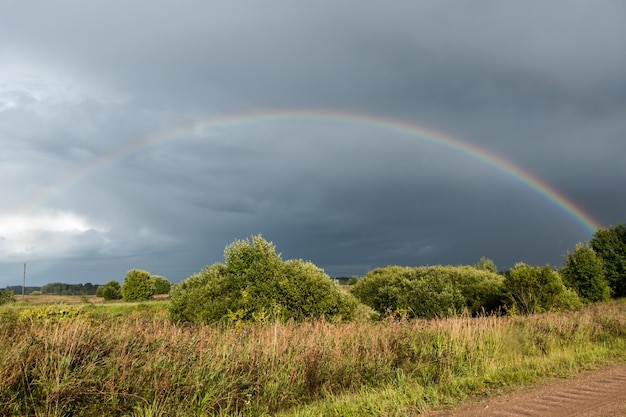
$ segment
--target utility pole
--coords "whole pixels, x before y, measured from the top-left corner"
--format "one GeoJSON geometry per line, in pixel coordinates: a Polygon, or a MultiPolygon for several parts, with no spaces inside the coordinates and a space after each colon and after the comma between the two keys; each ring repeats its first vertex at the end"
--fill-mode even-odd
{"type": "Polygon", "coordinates": [[[24,263],[23,274],[22,294],[22,298],[25,298],[25,289],[26,271],[26,263],[24,263]]]}

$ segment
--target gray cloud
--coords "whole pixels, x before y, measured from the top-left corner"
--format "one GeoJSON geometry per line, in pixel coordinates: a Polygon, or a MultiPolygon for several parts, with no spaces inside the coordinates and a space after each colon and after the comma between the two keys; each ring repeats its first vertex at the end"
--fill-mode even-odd
{"type": "Polygon", "coordinates": [[[472,263],[487,255],[504,269],[518,261],[558,265],[577,242],[590,239],[590,232],[561,208],[511,176],[462,153],[411,136],[361,123],[281,118],[254,123],[237,123],[179,132],[178,136],[121,156],[130,145],[199,120],[284,110],[322,109],[367,114],[426,126],[502,157],[564,194],[605,226],[622,221],[626,199],[621,191],[626,173],[621,157],[626,150],[626,71],[624,5],[618,1],[582,2],[531,1],[513,5],[487,1],[469,4],[453,1],[403,1],[384,6],[367,2],[263,3],[185,2],[111,2],[96,4],[68,0],[34,8],[15,1],[5,6],[0,21],[0,170],[0,184],[0,286],[19,282],[22,262],[28,262],[32,283],[122,280],[125,271],[138,266],[177,281],[221,258],[224,245],[258,232],[276,243],[285,258],[308,258],[334,275],[361,274],[376,266],[472,263]]]}

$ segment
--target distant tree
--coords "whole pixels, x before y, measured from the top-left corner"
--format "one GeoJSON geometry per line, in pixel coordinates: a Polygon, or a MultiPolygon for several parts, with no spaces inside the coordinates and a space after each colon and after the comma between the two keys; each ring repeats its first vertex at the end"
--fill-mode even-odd
{"type": "Polygon", "coordinates": [[[83,285],[83,294],[86,295],[95,295],[96,289],[97,291],[97,286],[94,286],[92,283],[88,282],[84,284],[83,285]]]}
{"type": "Polygon", "coordinates": [[[56,282],[46,284],[40,288],[43,294],[60,295],[94,295],[96,291],[96,287],[91,283],[81,284],[83,283],[76,284],[72,284],[56,282]]]}
{"type": "Polygon", "coordinates": [[[121,289],[122,298],[126,301],[138,301],[149,300],[155,292],[152,281],[150,279],[150,273],[144,270],[136,269],[132,269],[126,274],[124,282],[121,289]]]}
{"type": "Polygon", "coordinates": [[[59,282],[55,282],[51,283],[48,283],[42,286],[40,290],[44,294],[63,295],[62,292],[62,288],[63,284],[59,282]]]}
{"type": "Polygon", "coordinates": [[[576,293],[565,286],[558,272],[551,269],[549,265],[542,267],[535,267],[519,263],[506,274],[505,283],[506,293],[509,299],[509,307],[511,311],[523,314],[533,314],[547,311],[574,310],[581,308],[581,303],[576,293]]]}
{"type": "Polygon", "coordinates": [[[155,291],[154,294],[157,295],[168,294],[171,288],[171,284],[169,280],[162,276],[154,275],[150,277],[150,278],[154,286],[155,291]]]}
{"type": "MultiPolygon", "coordinates": [[[[24,294],[29,295],[27,294],[31,294],[34,291],[40,291],[41,287],[35,286],[25,286],[24,289],[24,294]]],[[[14,294],[21,294],[22,292],[22,288],[21,284],[16,286],[7,286],[6,288],[12,290],[14,294]]]]}
{"type": "Polygon", "coordinates": [[[590,244],[598,257],[602,260],[605,277],[611,288],[613,297],[626,297],[626,225],[620,223],[616,226],[603,229],[598,229],[591,240],[590,244]]]}
{"type": "Polygon", "coordinates": [[[479,269],[496,273],[498,272],[497,268],[494,262],[490,259],[485,257],[481,257],[475,267],[479,269]]]}
{"type": "Polygon", "coordinates": [[[608,282],[605,278],[602,260],[596,256],[595,252],[589,245],[578,243],[573,252],[567,254],[565,264],[561,271],[561,274],[566,285],[574,289],[582,300],[587,302],[604,301],[610,299],[610,288],[608,282]]]}
{"type": "Polygon", "coordinates": [[[8,303],[14,300],[14,293],[12,289],[8,287],[0,291],[0,305],[8,303]]]}
{"type": "Polygon", "coordinates": [[[121,287],[118,281],[112,280],[102,286],[98,286],[96,292],[96,296],[104,298],[106,300],[117,300],[122,298],[121,287]]]}
{"type": "Polygon", "coordinates": [[[359,278],[357,276],[353,276],[349,278],[346,284],[350,286],[355,285],[359,278]]]}

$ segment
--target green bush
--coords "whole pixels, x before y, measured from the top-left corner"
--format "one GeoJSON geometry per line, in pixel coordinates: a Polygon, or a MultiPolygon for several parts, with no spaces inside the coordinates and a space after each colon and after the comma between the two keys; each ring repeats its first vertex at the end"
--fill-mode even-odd
{"type": "Polygon", "coordinates": [[[441,317],[466,311],[474,315],[497,310],[503,303],[503,276],[488,270],[469,266],[440,266],[412,268],[408,267],[390,266],[372,270],[363,278],[358,280],[352,287],[351,292],[362,302],[382,314],[405,314],[411,317],[441,317]]]}
{"type": "Polygon", "coordinates": [[[0,290],[0,305],[8,303],[12,301],[14,301],[14,293],[12,289],[8,287],[3,290],[0,290]]]}
{"type": "Polygon", "coordinates": [[[565,264],[561,271],[564,282],[570,287],[576,290],[581,299],[588,302],[603,301],[607,301],[610,297],[610,288],[608,282],[605,278],[602,260],[596,256],[595,251],[588,245],[580,243],[576,245],[575,250],[567,255],[565,264]]]}
{"type": "Polygon", "coordinates": [[[146,271],[138,269],[132,269],[126,274],[124,282],[121,289],[122,298],[126,301],[140,301],[149,300],[153,295],[155,290],[152,282],[150,279],[150,273],[146,271]]]}
{"type": "Polygon", "coordinates": [[[171,288],[171,284],[169,280],[162,276],[154,275],[150,277],[150,279],[154,287],[154,294],[159,295],[168,294],[171,288]]]}
{"type": "Polygon", "coordinates": [[[108,282],[103,286],[99,286],[96,291],[96,296],[104,298],[106,300],[117,300],[122,298],[121,288],[119,282],[114,280],[108,282]]]}
{"type": "Polygon", "coordinates": [[[199,323],[206,323],[220,321],[261,321],[273,319],[302,321],[309,318],[322,317],[342,319],[351,319],[359,301],[346,293],[319,268],[311,263],[300,260],[283,261],[273,245],[258,235],[249,240],[238,240],[226,247],[224,252],[225,264],[217,263],[173,286],[170,292],[170,317],[176,321],[189,321],[199,323]]]}
{"type": "Polygon", "coordinates": [[[351,287],[351,293],[357,297],[361,302],[369,306],[379,313],[384,314],[388,312],[396,312],[410,308],[406,304],[404,296],[406,286],[413,274],[413,268],[396,266],[389,266],[382,268],[377,268],[368,272],[365,277],[358,279],[351,287]]]}
{"type": "Polygon", "coordinates": [[[509,308],[511,312],[523,314],[539,313],[548,311],[575,310],[581,308],[581,302],[574,290],[565,287],[558,272],[551,269],[549,265],[542,267],[535,267],[519,263],[507,273],[505,281],[506,293],[509,300],[509,308]]]}

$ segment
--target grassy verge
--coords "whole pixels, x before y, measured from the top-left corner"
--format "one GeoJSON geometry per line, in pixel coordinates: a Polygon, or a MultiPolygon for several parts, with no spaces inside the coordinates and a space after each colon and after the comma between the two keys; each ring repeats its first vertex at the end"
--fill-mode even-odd
{"type": "Polygon", "coordinates": [[[46,306],[0,309],[0,415],[170,416],[224,415],[361,416],[402,416],[454,404],[471,395],[487,395],[507,387],[534,383],[545,377],[569,375],[579,371],[626,359],[626,302],[595,305],[575,313],[557,313],[526,317],[453,318],[444,320],[367,323],[330,323],[321,321],[299,324],[270,323],[233,328],[175,325],[168,321],[162,304],[135,305],[119,311],[97,306],[46,306]]]}

